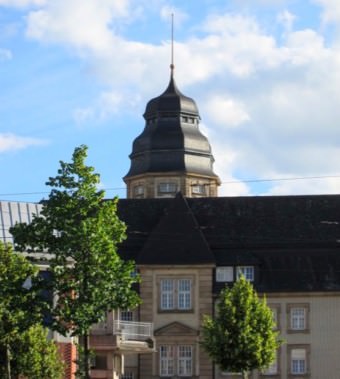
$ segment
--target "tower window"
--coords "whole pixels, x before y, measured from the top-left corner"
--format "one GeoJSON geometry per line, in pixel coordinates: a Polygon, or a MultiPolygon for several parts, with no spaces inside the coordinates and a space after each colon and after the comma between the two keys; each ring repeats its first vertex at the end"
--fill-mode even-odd
{"type": "Polygon", "coordinates": [[[134,196],[138,198],[143,198],[144,196],[144,186],[142,185],[136,185],[134,188],[134,196]]]}
{"type": "Polygon", "coordinates": [[[192,187],[192,193],[194,194],[201,195],[205,195],[205,185],[203,184],[194,184],[192,187]]]}
{"type": "Polygon", "coordinates": [[[177,191],[177,184],[173,182],[162,182],[164,183],[159,183],[158,188],[158,192],[161,194],[175,194],[177,191]]]}

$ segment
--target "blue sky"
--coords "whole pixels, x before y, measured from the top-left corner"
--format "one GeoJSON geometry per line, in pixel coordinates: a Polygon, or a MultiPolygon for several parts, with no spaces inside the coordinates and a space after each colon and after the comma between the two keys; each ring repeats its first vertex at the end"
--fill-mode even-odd
{"type": "Polygon", "coordinates": [[[175,76],[177,84],[183,93],[195,99],[200,111],[202,132],[209,137],[215,159],[215,171],[222,180],[220,196],[339,193],[340,119],[340,2],[333,0],[173,0],[0,0],[0,163],[1,167],[0,200],[38,201],[50,191],[45,185],[47,178],[56,174],[60,160],[69,161],[75,147],[85,143],[89,147],[87,163],[94,166],[101,177],[101,185],[107,192],[107,197],[125,197],[125,187],[122,177],[128,172],[133,139],[144,129],[143,115],[147,101],[163,92],[169,80],[171,13],[175,13],[175,76]]]}

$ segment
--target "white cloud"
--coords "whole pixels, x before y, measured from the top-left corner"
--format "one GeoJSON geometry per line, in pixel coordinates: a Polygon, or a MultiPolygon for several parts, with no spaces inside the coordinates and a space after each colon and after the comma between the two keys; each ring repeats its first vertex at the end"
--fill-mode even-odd
{"type": "Polygon", "coordinates": [[[40,6],[46,4],[47,0],[0,0],[0,6],[6,6],[11,7],[24,8],[32,6],[40,6]]]}
{"type": "Polygon", "coordinates": [[[222,126],[225,128],[232,127],[236,127],[240,125],[245,122],[250,120],[250,117],[246,110],[245,105],[241,102],[236,100],[231,97],[226,96],[222,96],[212,95],[214,96],[209,96],[208,100],[203,104],[203,108],[207,114],[209,114],[211,120],[218,125],[222,126]]]}
{"type": "Polygon", "coordinates": [[[5,133],[7,134],[0,134],[0,153],[24,149],[28,147],[33,146],[41,145],[46,143],[46,141],[32,138],[28,137],[22,137],[9,133],[5,133]]]}
{"type": "Polygon", "coordinates": [[[176,7],[168,5],[163,5],[160,10],[160,15],[162,19],[170,25],[171,16],[173,13],[174,17],[174,25],[175,27],[181,25],[187,18],[188,20],[188,15],[180,9],[176,7]]]}
{"type": "Polygon", "coordinates": [[[3,61],[11,60],[12,58],[12,52],[10,50],[6,49],[1,49],[0,47],[0,62],[3,61]]]}
{"type": "Polygon", "coordinates": [[[336,0],[314,0],[314,2],[322,6],[323,7],[323,11],[321,16],[324,23],[329,23],[338,22],[340,19],[340,2],[336,0]]]}
{"type": "Polygon", "coordinates": [[[296,16],[287,10],[284,10],[278,14],[277,19],[280,24],[282,24],[286,32],[291,32],[293,27],[294,22],[296,18],[296,16]]]}
{"type": "Polygon", "coordinates": [[[27,36],[43,41],[63,43],[79,49],[87,49],[98,53],[103,52],[114,44],[113,34],[111,28],[111,24],[113,20],[123,18],[130,18],[129,0],[102,0],[99,2],[95,0],[57,0],[53,2],[48,2],[44,8],[29,13],[27,17],[27,36]]]}
{"type": "Polygon", "coordinates": [[[127,106],[132,109],[135,108],[137,100],[135,97],[131,97],[128,101],[123,94],[113,91],[108,92],[104,92],[95,100],[93,104],[87,107],[79,108],[75,109],[73,113],[73,117],[75,121],[78,125],[82,125],[89,122],[97,124],[106,120],[112,116],[118,113],[119,111],[127,106]]]}
{"type": "MultiPolygon", "coordinates": [[[[295,15],[286,10],[282,2],[283,8],[276,21],[284,26],[284,36],[282,40],[265,30],[257,19],[235,14],[210,15],[201,25],[195,25],[196,36],[175,43],[176,80],[180,90],[196,99],[204,121],[208,123],[213,151],[216,161],[215,169],[223,181],[234,181],[239,172],[247,172],[253,178],[266,178],[317,175],[337,172],[337,157],[340,153],[332,144],[340,140],[338,100],[340,96],[340,50],[326,43],[322,32],[310,29],[293,30],[295,15]]],[[[83,58],[96,76],[111,89],[103,94],[90,105],[75,110],[74,117],[79,124],[92,120],[106,119],[122,109],[127,112],[143,99],[142,108],[149,98],[158,95],[165,88],[169,70],[169,41],[158,45],[125,39],[116,31],[120,20],[130,21],[133,2],[101,0],[100,4],[94,0],[71,0],[67,1],[58,0],[28,15],[28,35],[40,41],[65,44],[83,58]]],[[[334,181],[325,180],[313,188],[301,181],[277,183],[271,193],[296,193],[300,191],[334,191],[334,181]]],[[[324,8],[324,19],[330,22],[340,11],[340,2],[333,0],[317,0],[324,8]],[[332,10],[334,16],[327,15],[332,10]]],[[[249,186],[241,183],[223,186],[223,194],[250,194],[249,186]]],[[[166,18],[172,8],[159,6],[159,14],[166,18]]]]}

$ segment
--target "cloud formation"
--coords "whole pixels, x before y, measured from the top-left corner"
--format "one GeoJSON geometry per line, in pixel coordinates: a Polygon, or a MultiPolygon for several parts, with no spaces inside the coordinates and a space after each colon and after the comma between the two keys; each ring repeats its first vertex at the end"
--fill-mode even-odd
{"type": "Polygon", "coordinates": [[[9,133],[0,133],[0,153],[19,150],[27,148],[31,146],[35,146],[42,145],[47,143],[46,141],[32,138],[28,137],[23,137],[19,136],[9,133]]]}
{"type": "MultiPolygon", "coordinates": [[[[273,25],[262,22],[257,14],[237,12],[212,12],[196,22],[188,36],[175,41],[176,79],[179,88],[197,101],[216,161],[215,170],[222,180],[238,182],[222,188],[222,194],[250,194],[252,190],[249,185],[239,181],[251,178],[281,178],[334,175],[339,172],[337,158],[339,153],[340,129],[337,124],[340,117],[340,53],[338,36],[334,33],[327,40],[322,25],[298,27],[298,16],[290,9],[288,1],[266,0],[242,0],[243,5],[258,4],[278,10],[271,20],[273,25]]],[[[143,108],[147,99],[158,95],[165,87],[169,72],[170,41],[151,42],[129,37],[126,28],[127,24],[135,26],[151,10],[146,1],[120,0],[87,0],[17,1],[12,5],[21,6],[35,5],[28,13],[26,34],[30,39],[46,44],[58,44],[85,63],[98,82],[103,84],[103,90],[92,103],[75,109],[73,116],[77,124],[114,117],[119,113],[143,108]]],[[[301,180],[277,182],[265,194],[297,193],[334,192],[337,178],[328,178],[316,185],[301,180]]],[[[313,4],[321,7],[322,24],[340,22],[340,2],[333,0],[310,0],[313,4]]],[[[191,18],[182,6],[170,6],[164,1],[153,1],[154,13],[165,19],[173,10],[181,26],[191,18]]],[[[0,5],[11,2],[0,0],[0,5]]]]}

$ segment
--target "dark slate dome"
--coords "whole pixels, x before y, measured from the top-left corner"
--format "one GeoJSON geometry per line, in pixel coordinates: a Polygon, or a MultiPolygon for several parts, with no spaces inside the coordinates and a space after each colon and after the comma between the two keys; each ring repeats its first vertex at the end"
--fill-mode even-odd
{"type": "Polygon", "coordinates": [[[198,109],[194,100],[182,94],[178,89],[174,80],[173,75],[172,75],[168,86],[164,93],[159,96],[152,99],[147,103],[146,109],[144,115],[145,119],[166,113],[176,113],[181,112],[198,117],[199,117],[198,109]]]}
{"type": "Polygon", "coordinates": [[[177,172],[197,174],[212,177],[216,177],[213,171],[213,165],[214,159],[211,152],[211,148],[208,139],[199,131],[199,122],[200,118],[197,106],[194,100],[184,95],[178,90],[172,72],[170,81],[166,90],[159,96],[150,100],[147,104],[144,116],[146,123],[143,132],[134,140],[132,153],[130,154],[131,166],[129,171],[125,178],[138,175],[150,173],[161,173],[177,172]]]}

